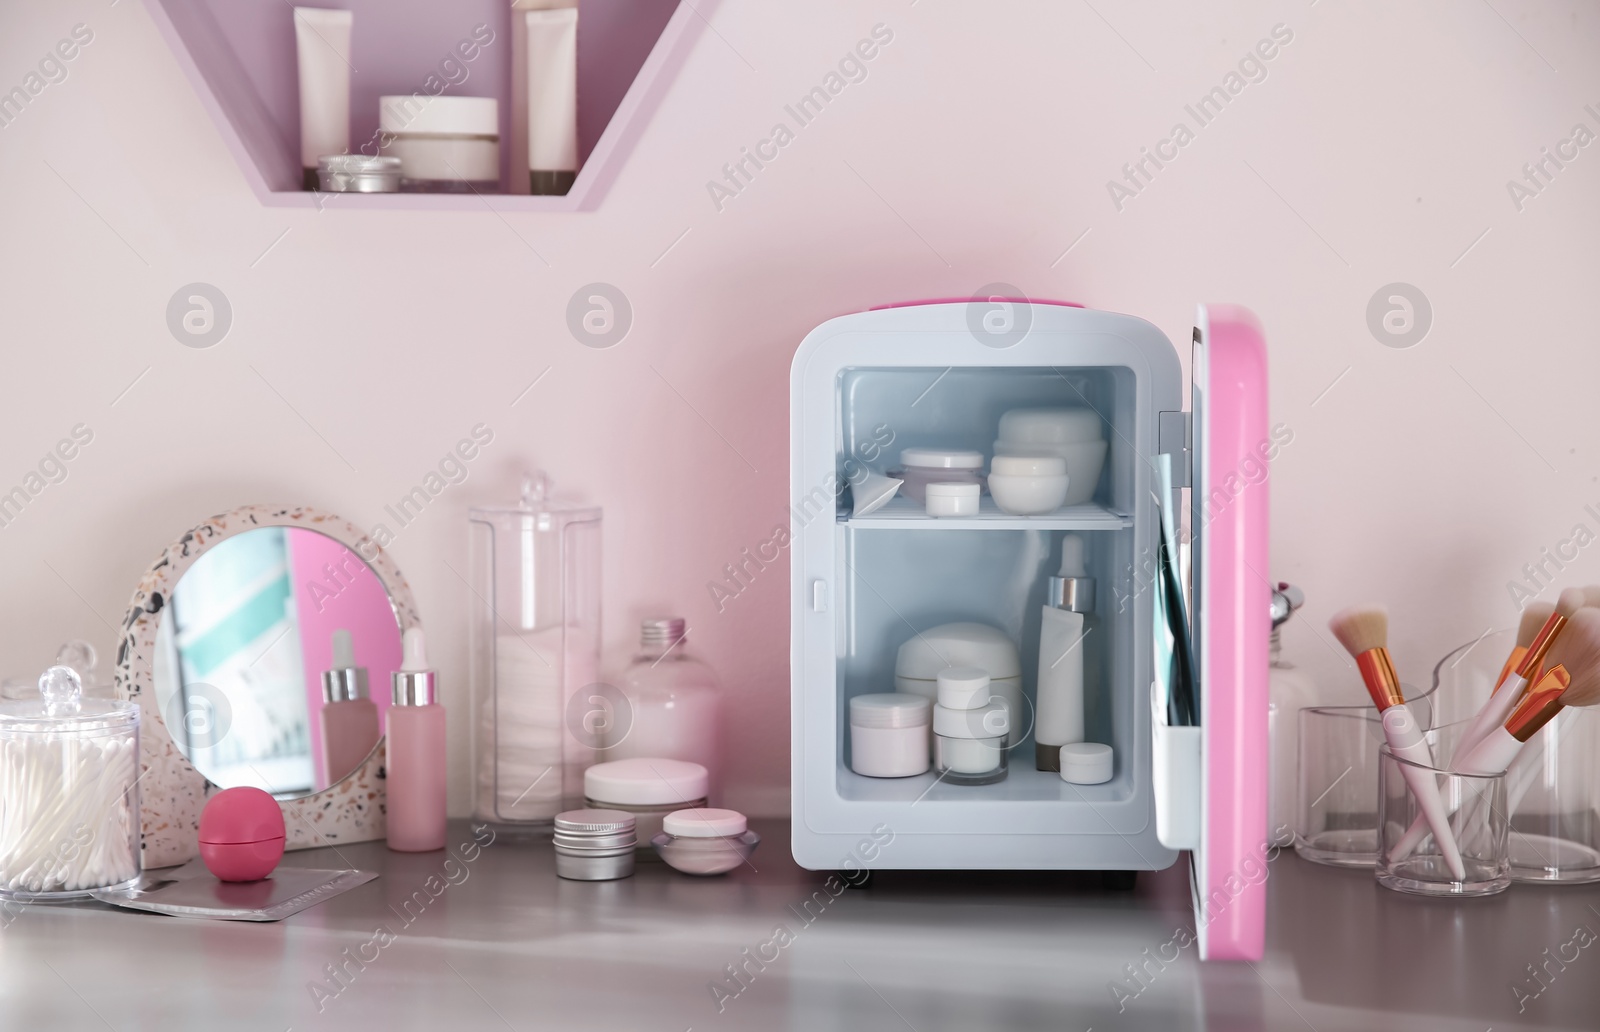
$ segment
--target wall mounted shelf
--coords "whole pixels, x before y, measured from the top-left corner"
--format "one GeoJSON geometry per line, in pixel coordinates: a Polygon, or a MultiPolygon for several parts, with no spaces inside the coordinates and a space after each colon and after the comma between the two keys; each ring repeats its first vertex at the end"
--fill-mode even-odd
{"type": "MultiPolygon", "coordinates": [[[[697,0],[697,7],[674,0],[579,0],[578,80],[580,172],[565,196],[514,194],[317,194],[301,190],[296,45],[291,5],[283,0],[146,0],[147,6],[262,203],[269,206],[448,210],[547,211],[591,210],[599,204],[716,0],[697,0]]],[[[355,12],[351,59],[352,150],[377,130],[377,96],[417,92],[476,25],[489,25],[496,37],[473,62],[460,64],[468,75],[444,95],[493,96],[500,101],[502,143],[508,139],[511,84],[511,9],[504,0],[340,0],[335,5],[355,12]]],[[[503,167],[502,187],[511,180],[503,167]]]]}

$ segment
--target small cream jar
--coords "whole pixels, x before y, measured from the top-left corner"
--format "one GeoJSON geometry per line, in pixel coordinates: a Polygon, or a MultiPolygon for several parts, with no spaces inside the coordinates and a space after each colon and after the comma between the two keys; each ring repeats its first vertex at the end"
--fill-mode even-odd
{"type": "Polygon", "coordinates": [[[849,719],[851,734],[851,768],[857,775],[880,778],[910,777],[925,773],[929,769],[931,712],[930,699],[910,693],[884,693],[856,696],[849,701],[849,719]]]}

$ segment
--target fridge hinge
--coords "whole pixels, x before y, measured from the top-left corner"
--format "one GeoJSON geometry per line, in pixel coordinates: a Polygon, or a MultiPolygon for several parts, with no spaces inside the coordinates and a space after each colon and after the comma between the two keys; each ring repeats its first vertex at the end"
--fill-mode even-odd
{"type": "Polygon", "coordinates": [[[1190,464],[1191,460],[1191,414],[1183,411],[1163,411],[1159,413],[1158,442],[1158,452],[1172,455],[1174,488],[1187,488],[1191,486],[1190,464]]]}

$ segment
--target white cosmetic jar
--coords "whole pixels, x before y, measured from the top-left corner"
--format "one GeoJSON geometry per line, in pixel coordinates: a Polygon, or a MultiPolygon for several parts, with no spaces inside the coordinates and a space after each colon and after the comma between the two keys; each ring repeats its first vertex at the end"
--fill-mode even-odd
{"type": "Polygon", "coordinates": [[[1020,516],[1039,515],[1051,512],[1060,507],[1067,499],[1069,482],[1067,461],[1058,454],[998,455],[992,461],[988,482],[990,491],[997,507],[1007,514],[1020,516]]]}
{"type": "Polygon", "coordinates": [[[937,699],[937,676],[951,665],[979,667],[990,676],[990,694],[1008,704],[1012,715],[1007,745],[1015,747],[1031,729],[1032,719],[1029,701],[1022,690],[1020,657],[1016,645],[1004,631],[990,625],[964,622],[941,625],[920,632],[903,643],[898,650],[895,671],[895,691],[920,695],[932,702],[937,699]]]}
{"type": "Polygon", "coordinates": [[[651,841],[662,829],[662,819],[672,811],[706,806],[709,781],[708,769],[701,764],[673,759],[640,757],[597,764],[589,767],[584,776],[585,807],[618,810],[633,814],[636,820],[637,854],[640,859],[657,859],[651,841]]]}
{"type": "Polygon", "coordinates": [[[1056,454],[1066,461],[1070,484],[1063,504],[1076,505],[1092,501],[1108,451],[1103,422],[1099,414],[1091,408],[1081,407],[1015,409],[1001,415],[998,435],[993,447],[993,455],[1056,454]]]}
{"type": "Polygon", "coordinates": [[[1002,415],[999,422],[999,439],[1018,444],[1048,445],[1101,440],[1104,436],[1102,420],[1098,413],[1088,407],[1064,407],[1060,408],[1035,408],[1010,410],[1002,415]]]}
{"type": "Polygon", "coordinates": [[[935,705],[933,722],[935,765],[944,781],[951,784],[984,785],[1004,780],[1007,775],[1006,735],[1009,728],[1009,711],[1002,702],[992,701],[978,708],[965,710],[935,705]]]}
{"type": "Polygon", "coordinates": [[[937,679],[938,701],[933,712],[934,760],[943,781],[955,784],[981,785],[994,783],[1004,779],[1007,773],[1006,737],[1010,727],[1009,710],[1006,704],[991,698],[989,676],[981,669],[970,667],[952,667],[940,672],[937,679]]]}
{"type": "Polygon", "coordinates": [[[979,515],[980,486],[977,482],[965,483],[935,482],[926,484],[926,512],[933,517],[969,517],[979,515]]]}
{"type": "Polygon", "coordinates": [[[932,706],[929,699],[920,695],[901,693],[858,695],[849,701],[849,721],[851,732],[851,769],[858,775],[881,778],[909,777],[926,773],[930,764],[930,730],[932,706]]]}
{"type": "Polygon", "coordinates": [[[498,192],[500,179],[498,102],[495,98],[403,95],[380,97],[379,128],[383,154],[401,159],[401,189],[413,192],[498,192]]]}
{"type": "Polygon", "coordinates": [[[747,818],[737,811],[722,809],[690,809],[672,812],[663,819],[663,831],[654,837],[653,846],[667,864],[682,873],[700,876],[722,875],[746,862],[760,841],[760,837],[748,828],[747,818]]]}
{"type": "Polygon", "coordinates": [[[1060,775],[1063,780],[1070,783],[1084,785],[1102,784],[1111,781],[1114,771],[1114,752],[1111,746],[1099,743],[1070,743],[1060,747],[1060,775]]]}
{"type": "Polygon", "coordinates": [[[981,485],[983,454],[974,450],[934,448],[907,448],[901,452],[901,468],[891,471],[889,475],[903,481],[902,493],[916,502],[923,503],[926,497],[926,487],[933,482],[981,485]]]}

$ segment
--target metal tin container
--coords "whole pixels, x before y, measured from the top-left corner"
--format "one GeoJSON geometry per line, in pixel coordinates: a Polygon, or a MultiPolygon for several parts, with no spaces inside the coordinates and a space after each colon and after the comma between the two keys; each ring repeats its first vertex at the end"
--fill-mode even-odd
{"type": "Polygon", "coordinates": [[[398,192],[400,188],[401,162],[398,157],[351,154],[338,154],[319,157],[317,173],[320,189],[326,192],[361,192],[378,193],[398,192]]]}
{"type": "Polygon", "coordinates": [[[636,823],[633,815],[624,811],[607,809],[583,809],[563,812],[554,817],[553,845],[555,850],[557,875],[563,879],[593,881],[613,880],[631,876],[634,872],[636,837],[636,823]]]}

